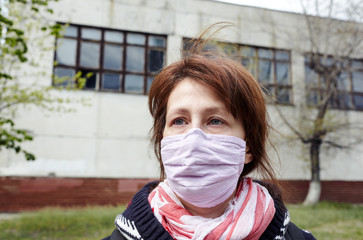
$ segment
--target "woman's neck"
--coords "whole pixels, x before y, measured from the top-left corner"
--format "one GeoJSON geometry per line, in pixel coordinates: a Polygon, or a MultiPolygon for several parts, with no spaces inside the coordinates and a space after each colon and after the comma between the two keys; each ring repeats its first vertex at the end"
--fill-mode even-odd
{"type": "Polygon", "coordinates": [[[236,191],[236,189],[229,198],[228,198],[223,202],[214,207],[208,208],[203,208],[195,206],[185,201],[179,197],[178,198],[183,205],[185,209],[195,216],[200,216],[206,218],[215,218],[219,217],[224,213],[228,206],[230,201],[234,198],[236,191]]]}

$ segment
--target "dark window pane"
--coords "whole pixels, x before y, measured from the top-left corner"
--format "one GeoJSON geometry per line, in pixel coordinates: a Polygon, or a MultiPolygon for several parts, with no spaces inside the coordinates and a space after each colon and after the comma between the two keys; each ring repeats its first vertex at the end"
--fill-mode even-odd
{"type": "Polygon", "coordinates": [[[154,77],[150,76],[148,76],[147,79],[147,94],[149,92],[151,85],[153,81],[154,77]]]}
{"type": "Polygon", "coordinates": [[[143,72],[144,70],[145,58],[144,54],[145,50],[143,47],[127,47],[126,58],[126,68],[128,71],[143,72]]]}
{"type": "Polygon", "coordinates": [[[350,89],[349,78],[349,74],[346,72],[342,72],[337,81],[337,86],[338,90],[349,91],[350,89]]]}
{"type": "Polygon", "coordinates": [[[105,69],[107,69],[120,70],[122,67],[122,61],[123,51],[123,47],[117,45],[105,44],[104,49],[104,56],[103,65],[105,69]]]}
{"type": "Polygon", "coordinates": [[[275,53],[275,56],[276,60],[284,60],[288,61],[290,59],[289,54],[289,52],[285,51],[278,51],[278,49],[275,53]]]}
{"type": "Polygon", "coordinates": [[[352,108],[351,96],[348,94],[338,94],[338,107],[343,108],[352,108]]]}
{"type": "Polygon", "coordinates": [[[262,83],[273,83],[273,65],[271,61],[263,60],[259,60],[259,78],[258,80],[262,83]]]}
{"type": "Polygon", "coordinates": [[[100,40],[101,38],[101,31],[97,29],[87,28],[82,28],[81,33],[83,35],[81,35],[83,39],[100,40]]]}
{"type": "Polygon", "coordinates": [[[65,29],[64,36],[71,37],[77,37],[78,33],[78,28],[74,26],[67,26],[65,29]]]}
{"type": "Polygon", "coordinates": [[[247,57],[255,57],[255,49],[251,47],[243,46],[240,51],[242,56],[247,57]]]}
{"type": "Polygon", "coordinates": [[[119,32],[111,31],[105,31],[105,37],[104,35],[105,41],[109,42],[122,43],[123,43],[123,39],[124,37],[123,33],[119,32]]]}
{"type": "Polygon", "coordinates": [[[273,51],[268,49],[258,49],[258,57],[261,58],[273,59],[273,51]]]}
{"type": "Polygon", "coordinates": [[[75,71],[74,69],[70,69],[58,67],[54,70],[55,79],[54,77],[54,85],[57,86],[68,86],[70,87],[74,85],[73,78],[74,74],[75,76],[75,71]]]}
{"type": "Polygon", "coordinates": [[[354,95],[354,103],[356,108],[359,109],[363,109],[363,95],[354,95]]]}
{"type": "Polygon", "coordinates": [[[289,65],[288,63],[276,62],[276,79],[278,84],[282,84],[287,85],[289,84],[289,65]]]}
{"type": "Polygon", "coordinates": [[[144,91],[144,87],[143,89],[144,83],[144,77],[139,75],[137,75],[127,74],[125,77],[125,82],[124,86],[125,88],[125,92],[130,93],[143,93],[144,91]]]}
{"type": "Polygon", "coordinates": [[[309,66],[305,66],[305,81],[309,87],[318,87],[318,83],[319,79],[317,74],[312,70],[311,69],[309,66]]]}
{"type": "Polygon", "coordinates": [[[160,47],[165,47],[165,38],[161,37],[154,36],[150,36],[149,39],[149,46],[160,47]]]}
{"type": "Polygon", "coordinates": [[[118,74],[105,73],[104,75],[103,73],[102,88],[104,89],[119,90],[120,88],[120,75],[118,74]]]}
{"type": "MultiPolygon", "coordinates": [[[[97,73],[93,73],[93,75],[86,79],[86,83],[84,87],[86,89],[95,89],[96,87],[98,76],[98,74],[97,73]]],[[[86,78],[87,74],[89,74],[89,72],[83,72],[82,75],[82,77],[86,78]]]]}
{"type": "Polygon", "coordinates": [[[277,101],[280,103],[290,103],[290,89],[284,88],[279,88],[277,94],[277,101]]]}
{"type": "Polygon", "coordinates": [[[275,88],[272,86],[265,86],[267,87],[263,87],[262,89],[267,96],[272,99],[275,99],[275,88]]]}
{"type": "Polygon", "coordinates": [[[127,43],[132,44],[134,44],[145,45],[145,41],[146,39],[145,35],[139,34],[133,34],[129,33],[128,35],[127,33],[127,43]]]}
{"type": "Polygon", "coordinates": [[[363,69],[363,61],[354,60],[353,62],[352,60],[352,68],[359,69],[363,69]]]}
{"type": "Polygon", "coordinates": [[[251,74],[256,77],[256,63],[254,59],[252,58],[243,58],[242,61],[242,63],[251,74]]]}
{"type": "Polygon", "coordinates": [[[331,66],[335,63],[333,58],[329,57],[324,58],[323,56],[321,59],[321,63],[325,66],[331,66]]]}
{"type": "Polygon", "coordinates": [[[56,62],[57,60],[58,64],[71,65],[75,65],[76,61],[76,53],[77,41],[72,39],[58,39],[57,41],[56,58],[56,62]]]}
{"type": "Polygon", "coordinates": [[[81,66],[88,67],[98,68],[99,66],[100,47],[98,43],[85,42],[81,42],[80,64],[81,66]]]}
{"type": "Polygon", "coordinates": [[[356,71],[358,72],[354,72],[352,73],[353,87],[353,91],[358,92],[363,92],[363,72],[360,72],[356,71]]]}
{"type": "Polygon", "coordinates": [[[307,103],[312,105],[316,105],[320,102],[318,92],[314,91],[308,91],[307,96],[307,103]]]}
{"type": "Polygon", "coordinates": [[[149,63],[148,64],[148,68],[149,72],[155,72],[159,71],[162,67],[164,62],[164,52],[162,51],[153,50],[149,50],[148,53],[148,59],[149,63]]]}

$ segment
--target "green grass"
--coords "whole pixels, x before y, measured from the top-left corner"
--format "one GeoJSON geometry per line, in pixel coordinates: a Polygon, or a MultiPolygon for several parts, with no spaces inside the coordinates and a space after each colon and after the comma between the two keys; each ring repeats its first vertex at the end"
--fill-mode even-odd
{"type": "Polygon", "coordinates": [[[27,239],[52,240],[64,239],[71,240],[86,240],[95,239],[99,240],[111,234],[115,227],[113,223],[116,216],[124,210],[123,206],[117,207],[92,207],[67,209],[57,208],[47,208],[36,212],[24,213],[19,217],[9,220],[0,221],[0,240],[14,239],[29,240],[27,239]]]}
{"type": "Polygon", "coordinates": [[[345,204],[339,203],[323,202],[316,205],[318,206],[305,207],[297,205],[288,205],[292,221],[301,228],[309,230],[319,240],[354,240],[363,239],[363,205],[357,205],[345,204]]]}
{"type": "MultiPolygon", "coordinates": [[[[58,208],[48,208],[40,211],[22,214],[18,217],[10,220],[0,220],[0,240],[20,239],[25,240],[29,239],[52,240],[60,239],[75,240],[90,240],[95,239],[99,240],[104,237],[110,235],[114,228],[113,222],[116,215],[124,210],[124,206],[117,207],[95,207],[64,209],[58,208]]],[[[289,205],[291,220],[300,227],[311,231],[318,240],[350,240],[363,239],[363,205],[357,205],[343,204],[323,202],[316,206],[312,207],[305,207],[298,205],[289,205]]]]}

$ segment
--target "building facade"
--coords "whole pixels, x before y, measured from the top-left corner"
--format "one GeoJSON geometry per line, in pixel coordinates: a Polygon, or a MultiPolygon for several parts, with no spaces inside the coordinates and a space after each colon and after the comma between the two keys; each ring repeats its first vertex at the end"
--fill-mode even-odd
{"type": "MultiPolygon", "coordinates": [[[[43,86],[62,84],[66,86],[75,84],[68,78],[80,71],[88,78],[83,91],[58,91],[53,93],[73,100],[70,106],[77,111],[66,113],[49,113],[35,107],[20,109],[16,119],[18,127],[32,130],[35,138],[24,146],[36,154],[37,161],[28,162],[20,155],[5,151],[0,152],[0,211],[15,211],[53,205],[112,204],[127,202],[135,191],[148,181],[159,178],[158,165],[148,138],[152,120],[148,111],[147,93],[153,78],[160,68],[180,58],[185,41],[197,36],[210,25],[219,22],[229,22],[235,25],[219,32],[217,36],[222,42],[229,43],[226,52],[245,65],[270,93],[277,97],[278,104],[268,104],[272,126],[279,131],[270,137],[278,153],[270,149],[271,157],[276,163],[276,169],[280,179],[288,182],[287,193],[289,202],[301,202],[306,193],[310,177],[309,152],[298,140],[292,140],[293,135],[286,126],[277,112],[276,107],[287,117],[298,122],[302,103],[306,101],[306,96],[313,93],[310,99],[317,101],[319,91],[307,87],[310,72],[306,68],[304,53],[310,49],[304,41],[296,42],[302,32],[306,31],[303,15],[205,0],[76,0],[62,0],[54,4],[54,12],[51,21],[68,24],[64,36],[58,39],[49,38],[47,42],[58,47],[43,53],[32,48],[29,53],[39,57],[40,64],[47,70],[43,76],[23,79],[27,83],[34,81],[43,86]],[[83,99],[87,102],[86,106],[79,104],[83,99]],[[67,80],[57,82],[60,77],[67,80]]],[[[357,143],[348,150],[322,149],[321,157],[322,199],[363,203],[363,187],[363,146],[357,143]]],[[[349,82],[345,87],[348,110],[334,109],[330,111],[338,117],[357,122],[363,117],[363,55],[356,54],[353,64],[357,69],[346,78],[349,82]]],[[[344,138],[355,137],[357,129],[347,127],[344,138]]]]}

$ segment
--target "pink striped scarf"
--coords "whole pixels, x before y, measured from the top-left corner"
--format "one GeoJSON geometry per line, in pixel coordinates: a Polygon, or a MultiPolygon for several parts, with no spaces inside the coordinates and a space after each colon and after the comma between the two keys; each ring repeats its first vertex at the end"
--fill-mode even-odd
{"type": "Polygon", "coordinates": [[[236,196],[229,204],[223,215],[217,218],[206,218],[192,215],[186,210],[168,185],[166,180],[158,185],[151,193],[148,199],[155,216],[166,230],[167,230],[174,239],[181,240],[191,239],[200,240],[205,240],[230,239],[234,240],[247,239],[252,240],[259,239],[271,221],[275,213],[275,209],[273,200],[266,188],[254,182],[249,178],[245,178],[237,190],[236,196]]]}

